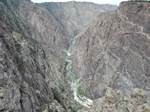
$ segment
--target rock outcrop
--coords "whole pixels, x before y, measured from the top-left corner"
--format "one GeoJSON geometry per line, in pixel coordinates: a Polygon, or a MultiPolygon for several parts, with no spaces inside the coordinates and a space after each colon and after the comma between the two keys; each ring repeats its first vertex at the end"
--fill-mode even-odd
{"type": "MultiPolygon", "coordinates": [[[[53,66],[54,61],[49,61],[46,50],[40,42],[33,38],[34,33],[30,29],[28,25],[17,12],[17,8],[18,4],[28,3],[28,1],[22,0],[24,1],[16,0],[0,0],[0,15],[1,13],[0,20],[0,111],[5,112],[49,112],[47,111],[54,112],[54,111],[61,112],[65,112],[74,111],[72,107],[72,100],[67,96],[67,92],[65,92],[65,84],[60,87],[60,83],[55,79],[59,79],[64,74],[57,74],[59,71],[52,69],[56,66],[53,66]]],[[[61,79],[61,83],[63,83],[64,80],[61,79]]]]}
{"type": "Polygon", "coordinates": [[[122,2],[116,12],[106,13],[100,15],[87,29],[76,37],[77,41],[73,53],[74,70],[78,75],[78,76],[82,78],[82,90],[90,97],[94,99],[98,98],[104,95],[104,91],[107,86],[111,87],[111,88],[120,90],[126,95],[130,95],[132,88],[139,88],[150,92],[150,31],[150,26],[149,28],[150,22],[150,2],[122,2]]]}
{"type": "Polygon", "coordinates": [[[54,86],[51,84],[54,79],[55,81],[54,73],[51,67],[52,67],[51,62],[48,61],[47,55],[42,46],[39,42],[33,39],[30,31],[27,26],[12,9],[14,4],[12,3],[17,3],[17,1],[12,1],[0,0],[0,15],[1,13],[0,20],[0,111],[5,112],[43,112],[54,111],[63,112],[68,111],[72,111],[71,107],[69,107],[70,104],[65,102],[71,102],[63,95],[62,91],[59,93],[60,89],[58,85],[54,86]]]}
{"type": "Polygon", "coordinates": [[[92,109],[83,109],[77,112],[149,112],[150,110],[150,104],[149,100],[150,100],[148,96],[146,94],[144,90],[135,88],[132,92],[130,96],[124,96],[124,95],[121,91],[117,90],[114,90],[110,88],[107,88],[105,93],[103,97],[95,100],[94,103],[93,107],[90,108],[92,109]]]}
{"type": "Polygon", "coordinates": [[[0,106],[0,111],[7,112],[13,111],[14,112],[23,112],[23,111],[27,112],[31,112],[40,111],[42,106],[46,104],[50,104],[54,99],[54,97],[53,93],[51,89],[48,85],[49,74],[51,73],[49,70],[49,65],[47,64],[47,60],[45,56],[45,53],[41,47],[32,40],[26,39],[23,35],[16,32],[12,31],[10,27],[9,27],[1,21],[0,22],[0,75],[0,101],[1,99],[0,106]]]}

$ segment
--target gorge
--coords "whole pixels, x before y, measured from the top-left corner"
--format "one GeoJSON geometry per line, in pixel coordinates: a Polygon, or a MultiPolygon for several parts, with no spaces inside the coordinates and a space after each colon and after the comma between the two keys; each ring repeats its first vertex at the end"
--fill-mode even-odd
{"type": "Polygon", "coordinates": [[[122,1],[118,7],[113,5],[105,4],[101,5],[88,2],[77,2],[73,1],[67,2],[58,2],[34,3],[29,0],[0,0],[0,111],[3,112],[150,112],[150,30],[150,2],[146,1],[122,1]]]}

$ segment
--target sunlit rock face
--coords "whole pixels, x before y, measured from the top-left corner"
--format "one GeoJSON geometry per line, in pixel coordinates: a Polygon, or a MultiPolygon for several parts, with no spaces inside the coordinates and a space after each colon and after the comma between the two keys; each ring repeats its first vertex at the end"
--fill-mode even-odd
{"type": "Polygon", "coordinates": [[[150,34],[149,30],[150,20],[150,2],[122,2],[116,12],[108,13],[101,14],[87,29],[76,37],[77,41],[75,46],[73,58],[74,65],[74,69],[83,80],[82,83],[83,88],[89,97],[94,98],[94,99],[104,95],[104,91],[107,86],[117,89],[121,90],[124,94],[129,95],[133,88],[137,87],[145,90],[150,92],[150,34]]]}

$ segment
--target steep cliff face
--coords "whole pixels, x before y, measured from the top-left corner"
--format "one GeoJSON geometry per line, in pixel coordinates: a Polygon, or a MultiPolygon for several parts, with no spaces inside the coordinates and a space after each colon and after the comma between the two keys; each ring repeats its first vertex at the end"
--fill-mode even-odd
{"type": "Polygon", "coordinates": [[[108,11],[115,9],[115,6],[107,5],[98,5],[90,3],[78,3],[74,2],[66,3],[50,3],[38,4],[34,4],[26,0],[16,2],[18,0],[12,0],[18,5],[15,5],[11,6],[12,5],[12,1],[8,0],[10,2],[10,6],[9,7],[14,7],[11,9],[15,10],[14,13],[16,13],[24,22],[24,23],[28,25],[28,28],[31,33],[32,38],[40,43],[45,50],[48,57],[48,61],[50,61],[56,76],[56,80],[61,81],[62,77],[63,79],[62,73],[64,73],[65,72],[64,67],[65,69],[64,55],[65,57],[64,50],[68,49],[70,42],[74,35],[74,31],[78,30],[79,31],[75,33],[77,34],[83,28],[85,24],[89,24],[87,23],[93,20],[91,19],[95,17],[101,12],[108,11]],[[89,11],[88,7],[91,7],[89,11]],[[102,9],[99,11],[97,10],[102,9]]]}
{"type": "MultiPolygon", "coordinates": [[[[39,4],[35,4],[28,0],[0,0],[0,63],[0,111],[7,112],[55,112],[53,111],[62,112],[70,112],[77,111],[80,106],[72,99],[72,94],[66,85],[65,74],[65,69],[66,63],[64,59],[64,50],[68,48],[69,44],[69,31],[65,30],[66,25],[62,25],[61,21],[56,20],[61,16],[56,17],[56,15],[46,8],[39,4]]],[[[66,17],[70,15],[72,14],[70,12],[66,17]]],[[[65,12],[59,12],[63,14],[67,12],[65,12]]]]}
{"type": "Polygon", "coordinates": [[[64,78],[63,74],[65,70],[64,69],[65,65],[64,58],[64,49],[67,49],[69,45],[69,43],[66,37],[67,34],[63,31],[63,28],[61,24],[54,18],[52,14],[51,14],[45,9],[38,6],[37,5],[30,2],[25,1],[25,2],[18,5],[18,8],[16,12],[23,21],[29,26],[29,30],[31,33],[33,39],[40,43],[43,48],[44,48],[46,53],[48,57],[48,62],[50,62],[51,68],[53,71],[53,77],[55,77],[54,83],[55,82],[59,82],[64,78]]]}
{"type": "Polygon", "coordinates": [[[72,2],[68,2],[62,3],[64,2],[56,3],[57,2],[46,3],[38,4],[41,6],[45,8],[49,11],[49,13],[53,15],[58,22],[64,27],[65,33],[66,31],[70,39],[76,35],[90,23],[99,13],[111,11],[115,10],[117,7],[113,5],[109,5],[105,4],[106,5],[100,5],[92,3],[86,2],[78,2],[70,1],[72,2]]]}
{"type": "MultiPolygon", "coordinates": [[[[0,111],[5,112],[75,112],[81,107],[73,100],[73,91],[70,90],[70,86],[67,82],[66,71],[77,74],[81,83],[79,90],[77,88],[76,81],[73,86],[75,90],[74,95],[78,102],[83,103],[86,100],[93,103],[93,101],[83,96],[85,95],[98,100],[95,100],[89,112],[101,111],[102,108],[107,108],[106,112],[114,111],[118,105],[121,106],[122,102],[124,107],[118,107],[118,112],[123,111],[128,107],[132,110],[147,108],[140,111],[149,112],[148,96],[150,89],[150,26],[150,3],[142,2],[122,2],[118,10],[113,12],[101,13],[114,10],[115,6],[105,5],[99,5],[88,3],[79,3],[75,2],[63,3],[53,3],[35,4],[28,0],[0,0],[0,80],[0,111]],[[70,45],[70,38],[78,34],[82,29],[86,29],[75,37],[73,46],[66,52],[68,56],[66,60],[64,50],[68,49],[70,45]],[[84,27],[93,20],[95,21],[86,28],[84,27]],[[72,58],[74,67],[72,72],[72,63],[71,58],[72,58]],[[92,17],[102,13],[95,19],[92,17]],[[69,52],[73,49],[72,56],[69,52]],[[76,93],[83,93],[81,96],[76,93]],[[125,105],[126,101],[130,105],[125,105]],[[101,99],[100,96],[104,96],[101,99]],[[108,86],[112,88],[111,90],[108,86]]],[[[81,112],[86,111],[86,109],[81,110],[81,112]]],[[[90,107],[87,102],[87,107],[90,107]]]]}
{"type": "Polygon", "coordinates": [[[71,105],[73,104],[71,99],[67,96],[67,92],[65,92],[67,88],[64,89],[65,86],[62,79],[61,80],[62,86],[59,85],[57,79],[62,76],[63,78],[63,74],[58,75],[57,72],[59,71],[52,69],[55,67],[53,64],[55,60],[51,61],[48,58],[48,54],[42,44],[35,39],[33,37],[32,31],[22,18],[20,17],[15,8],[18,4],[22,4],[27,1],[14,0],[10,1],[11,0],[0,0],[0,15],[1,13],[0,20],[0,111],[5,112],[49,112],[47,111],[54,112],[54,111],[63,112],[74,111],[71,105]]]}
{"type": "Polygon", "coordinates": [[[29,29],[32,33],[32,37],[40,43],[45,47],[47,47],[48,50],[49,48],[49,52],[54,53],[54,55],[60,56],[61,58],[61,54],[63,54],[62,50],[68,47],[68,41],[66,39],[66,35],[67,35],[64,31],[62,25],[56,20],[52,14],[48,12],[45,8],[39,7],[38,5],[34,4],[31,2],[23,2],[25,3],[18,4],[18,8],[16,12],[22,19],[23,20],[27,23],[30,29],[29,29]]]}
{"type": "Polygon", "coordinates": [[[77,39],[76,47],[73,52],[74,68],[75,72],[79,74],[82,79],[82,86],[85,90],[87,95],[93,98],[98,98],[104,95],[104,91],[107,86],[123,91],[124,94],[129,95],[133,88],[140,88],[150,92],[150,35],[150,31],[149,27],[150,23],[150,2],[121,2],[119,9],[115,12],[111,13],[107,13],[101,14],[93,24],[88,27],[86,31],[82,32],[81,34],[76,37],[77,39]]]}
{"type": "Polygon", "coordinates": [[[7,112],[13,111],[18,112],[24,112],[22,111],[29,112],[41,111],[43,105],[48,104],[50,104],[54,99],[53,93],[51,89],[48,85],[48,78],[50,73],[48,63],[47,65],[47,60],[45,56],[45,53],[41,47],[37,43],[32,40],[26,39],[23,35],[18,33],[14,31],[8,26],[1,21],[0,22],[0,75],[0,100],[1,98],[0,107],[0,111],[7,112]]]}

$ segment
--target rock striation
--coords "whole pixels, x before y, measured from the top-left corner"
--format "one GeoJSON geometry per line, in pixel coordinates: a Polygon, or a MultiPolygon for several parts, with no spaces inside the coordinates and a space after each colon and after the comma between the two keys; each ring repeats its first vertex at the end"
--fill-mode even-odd
{"type": "Polygon", "coordinates": [[[150,2],[137,2],[133,1],[129,2],[122,2],[117,10],[115,12],[116,6],[108,5],[98,5],[90,3],[75,2],[59,3],[45,3],[39,4],[33,3],[29,0],[0,0],[0,81],[0,111],[3,112],[77,112],[78,110],[81,112],[123,112],[127,111],[136,112],[150,112],[150,104],[149,100],[150,94],[150,26],[150,2]],[[71,85],[68,80],[68,76],[71,72],[76,76],[70,76],[72,81],[77,80],[71,85]],[[90,109],[80,107],[82,105],[84,105],[90,109]],[[74,87],[72,92],[70,85],[74,87]],[[68,56],[67,58],[65,52],[66,52],[68,56]]]}
{"type": "Polygon", "coordinates": [[[117,7],[116,6],[110,5],[98,5],[90,3],[79,3],[75,2],[57,3],[52,3],[34,4],[25,0],[20,3],[18,3],[17,8],[15,7],[12,9],[16,9],[14,13],[15,13],[27,24],[30,31],[33,39],[39,42],[45,50],[48,57],[48,61],[50,61],[53,69],[55,73],[55,82],[59,82],[64,76],[61,74],[65,72],[65,68],[66,62],[64,61],[65,55],[64,50],[68,49],[75,34],[73,32],[82,30],[81,27],[89,23],[92,21],[92,18],[96,17],[99,13],[108,11],[113,10],[117,7]],[[82,16],[84,12],[85,17],[90,19],[88,19],[82,18],[82,16]],[[79,26],[69,25],[70,23],[77,24],[79,26]],[[88,6],[91,6],[90,10],[87,11],[88,6]],[[98,9],[102,9],[99,12],[98,9]],[[84,8],[85,6],[85,9],[81,9],[84,8]],[[79,13],[80,15],[77,14],[79,13]]]}
{"type": "MultiPolygon", "coordinates": [[[[23,1],[17,0],[0,0],[0,57],[0,111],[5,112],[49,112],[47,111],[55,112],[53,111],[61,112],[65,112],[74,111],[71,106],[72,100],[68,97],[66,91],[64,94],[63,84],[61,88],[56,79],[64,75],[62,74],[58,77],[57,71],[53,69],[54,65],[53,66],[54,61],[49,61],[46,50],[43,46],[43,44],[36,40],[33,35],[34,33],[29,27],[24,20],[20,16],[17,11],[17,7],[19,4],[30,3],[24,0],[23,1]]],[[[61,79],[61,84],[64,81],[61,79]]]]}
{"type": "Polygon", "coordinates": [[[95,19],[97,15],[104,12],[113,11],[117,8],[116,6],[107,4],[101,5],[96,4],[88,2],[79,2],[72,1],[68,2],[54,2],[38,4],[41,6],[45,8],[49,11],[49,13],[53,15],[56,19],[63,27],[65,31],[66,32],[67,32],[69,38],[73,38],[75,36],[90,23],[95,19]]]}
{"type": "Polygon", "coordinates": [[[65,112],[76,112],[80,106],[74,101],[68,87],[67,86],[65,76],[65,69],[66,63],[64,59],[64,50],[69,47],[68,33],[65,29],[63,25],[57,20],[56,16],[52,15],[55,13],[50,13],[48,9],[44,7],[39,4],[35,4],[28,0],[0,0],[0,62],[0,111],[3,112],[65,112]]]}
{"type": "Polygon", "coordinates": [[[108,86],[114,89],[117,89],[121,91],[126,95],[130,95],[131,91],[135,88],[139,88],[148,91],[150,91],[150,49],[150,31],[149,27],[150,23],[150,2],[122,2],[116,12],[105,13],[101,14],[85,31],[79,34],[76,38],[76,44],[73,52],[73,56],[74,70],[78,75],[78,76],[82,78],[82,90],[90,97],[94,99],[98,98],[104,95],[104,91],[108,86]]]}

